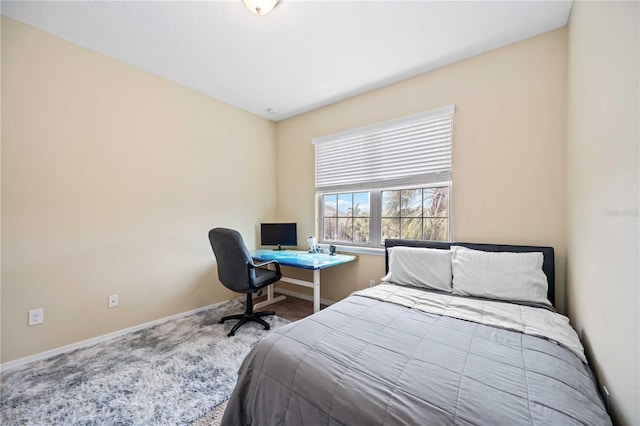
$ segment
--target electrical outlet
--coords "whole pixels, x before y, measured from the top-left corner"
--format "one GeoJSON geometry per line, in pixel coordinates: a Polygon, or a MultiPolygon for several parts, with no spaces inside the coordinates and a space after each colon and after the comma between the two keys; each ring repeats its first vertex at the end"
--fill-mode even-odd
{"type": "Polygon", "coordinates": [[[41,307],[40,309],[30,310],[28,313],[28,325],[31,326],[35,325],[42,324],[44,320],[44,315],[43,310],[41,307]]]}
{"type": "Polygon", "coordinates": [[[119,302],[118,295],[110,295],[108,299],[108,304],[109,308],[113,308],[118,306],[119,304],[119,302]]]}
{"type": "Polygon", "coordinates": [[[370,280],[369,283],[369,287],[374,287],[376,285],[376,281],[374,280],[370,280]]]}

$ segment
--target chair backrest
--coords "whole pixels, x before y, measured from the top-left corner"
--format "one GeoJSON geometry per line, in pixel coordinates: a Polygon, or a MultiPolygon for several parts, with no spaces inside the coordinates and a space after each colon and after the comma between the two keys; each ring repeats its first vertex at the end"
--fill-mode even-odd
{"type": "Polygon", "coordinates": [[[248,265],[253,263],[251,256],[239,232],[231,229],[221,228],[215,228],[209,231],[209,238],[218,266],[218,275],[219,279],[225,286],[234,291],[241,292],[246,292],[251,289],[250,282],[252,278],[251,273],[255,274],[252,269],[250,273],[248,265]]]}

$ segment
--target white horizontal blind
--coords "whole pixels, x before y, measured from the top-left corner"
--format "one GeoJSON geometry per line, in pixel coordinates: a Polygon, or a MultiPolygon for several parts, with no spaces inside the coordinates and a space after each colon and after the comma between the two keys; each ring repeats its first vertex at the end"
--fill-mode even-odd
{"type": "Polygon", "coordinates": [[[346,191],[418,184],[426,184],[449,181],[451,177],[451,160],[452,126],[454,106],[452,105],[405,117],[317,138],[312,140],[316,150],[315,169],[316,193],[346,191]]]}

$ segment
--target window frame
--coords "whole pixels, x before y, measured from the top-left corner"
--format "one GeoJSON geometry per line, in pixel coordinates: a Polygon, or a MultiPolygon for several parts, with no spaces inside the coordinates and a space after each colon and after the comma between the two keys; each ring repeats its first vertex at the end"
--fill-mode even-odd
{"type": "Polygon", "coordinates": [[[382,240],[382,191],[404,190],[448,187],[447,220],[447,241],[452,241],[453,235],[451,208],[452,180],[448,181],[434,183],[407,185],[397,185],[385,187],[364,189],[356,189],[349,191],[334,191],[320,192],[316,193],[317,207],[317,214],[318,242],[321,244],[337,245],[347,247],[371,249],[379,249],[384,248],[384,243],[382,240]],[[369,224],[369,242],[368,244],[337,240],[324,240],[324,196],[328,194],[353,194],[362,192],[368,192],[370,201],[369,224]]]}

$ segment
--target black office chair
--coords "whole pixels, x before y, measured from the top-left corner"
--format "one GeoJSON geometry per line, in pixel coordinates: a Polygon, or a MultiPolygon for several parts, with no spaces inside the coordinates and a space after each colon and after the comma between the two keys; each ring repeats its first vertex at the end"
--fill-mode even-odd
{"type": "Polygon", "coordinates": [[[270,325],[260,317],[271,315],[276,315],[274,311],[253,312],[252,294],[264,287],[279,281],[282,276],[279,263],[275,260],[258,264],[254,264],[249,252],[245,245],[241,235],[236,230],[221,228],[215,228],[209,231],[209,239],[218,264],[218,276],[223,285],[234,291],[247,294],[246,310],[243,314],[231,315],[222,318],[218,323],[223,323],[228,320],[236,319],[240,320],[231,330],[227,336],[232,336],[240,326],[249,321],[257,322],[264,326],[265,330],[270,330],[270,325]],[[275,272],[264,267],[272,263],[275,267],[275,272]]]}

